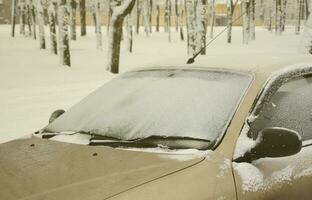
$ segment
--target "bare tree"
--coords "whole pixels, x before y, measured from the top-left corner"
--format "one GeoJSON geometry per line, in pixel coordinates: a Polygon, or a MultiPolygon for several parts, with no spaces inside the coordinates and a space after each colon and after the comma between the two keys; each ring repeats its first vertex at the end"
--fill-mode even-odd
{"type": "Polygon", "coordinates": [[[275,6],[276,10],[275,25],[275,30],[276,34],[277,34],[281,35],[282,33],[282,14],[283,16],[282,11],[282,0],[276,0],[276,8],[275,6]]]}
{"type": "Polygon", "coordinates": [[[273,0],[267,0],[269,1],[268,6],[268,13],[269,17],[268,15],[269,20],[268,29],[269,31],[273,31],[273,13],[272,15],[273,11],[273,0]]]}
{"type": "Polygon", "coordinates": [[[297,0],[297,8],[296,6],[297,10],[296,11],[297,15],[296,30],[295,28],[296,34],[300,34],[301,29],[301,25],[302,11],[303,0],[297,0]]]}
{"type": "Polygon", "coordinates": [[[148,11],[149,17],[149,32],[152,33],[152,22],[153,8],[153,0],[149,0],[149,13],[148,11]]]}
{"type": "Polygon", "coordinates": [[[17,0],[12,0],[11,11],[11,37],[15,37],[15,31],[16,15],[16,8],[17,0]]]}
{"type": "MultiPolygon", "coordinates": [[[[184,37],[183,26],[184,10],[182,5],[180,10],[182,11],[180,11],[180,15],[179,15],[181,19],[179,20],[180,24],[179,22],[180,30],[180,37],[181,41],[184,41],[184,37]]],[[[182,4],[182,2],[180,3],[182,4]]]]}
{"type": "Polygon", "coordinates": [[[72,40],[76,40],[76,16],[77,4],[76,0],[70,0],[70,39],[72,40]]]}
{"type": "Polygon", "coordinates": [[[39,32],[39,39],[40,45],[40,49],[46,49],[45,37],[44,22],[44,11],[42,3],[42,1],[40,0],[37,5],[38,15],[37,14],[38,18],[39,32]]]}
{"type": "Polygon", "coordinates": [[[146,34],[146,36],[149,36],[150,32],[150,23],[149,25],[150,21],[150,4],[149,0],[144,0],[142,4],[144,5],[142,5],[143,9],[142,8],[143,12],[143,18],[144,30],[146,34]]]}
{"type": "Polygon", "coordinates": [[[59,1],[58,10],[58,15],[59,35],[59,50],[60,60],[60,64],[66,66],[71,66],[70,52],[69,43],[68,27],[69,21],[69,13],[66,0],[61,0],[59,1]]]}
{"type": "Polygon", "coordinates": [[[50,4],[48,10],[49,20],[50,34],[51,52],[55,54],[57,54],[57,44],[56,27],[56,16],[55,7],[57,6],[57,2],[56,0],[52,0],[50,4]]]}
{"type": "Polygon", "coordinates": [[[111,0],[108,0],[107,3],[107,34],[109,34],[110,20],[111,22],[112,11],[111,0]]]}
{"type": "Polygon", "coordinates": [[[80,20],[81,32],[81,36],[85,36],[87,34],[86,29],[86,0],[79,0],[80,16],[80,20]]]}
{"type": "Polygon", "coordinates": [[[177,33],[179,30],[179,13],[180,15],[179,10],[178,0],[175,0],[175,25],[177,33]]]}
{"type": "Polygon", "coordinates": [[[32,31],[31,16],[31,7],[30,3],[31,4],[30,0],[26,1],[26,15],[25,19],[26,17],[26,21],[28,28],[28,36],[31,36],[32,35],[32,31]]]}
{"type": "Polygon", "coordinates": [[[32,27],[33,33],[33,37],[35,40],[37,36],[36,35],[36,9],[34,4],[34,0],[32,0],[31,3],[31,14],[33,29],[32,27]]]}
{"type": "Polygon", "coordinates": [[[227,28],[228,26],[227,33],[227,42],[230,43],[231,43],[232,39],[232,21],[234,9],[234,5],[232,0],[227,0],[227,28]]]}
{"type": "Polygon", "coordinates": [[[125,0],[124,2],[119,4],[113,8],[113,13],[111,21],[111,24],[109,32],[108,51],[107,69],[111,72],[114,73],[119,73],[119,67],[120,49],[120,45],[122,34],[122,29],[124,18],[130,13],[133,8],[135,4],[136,0],[125,0]]]}
{"type": "Polygon", "coordinates": [[[193,23],[196,21],[195,14],[194,1],[192,0],[186,0],[185,2],[187,23],[187,38],[188,54],[190,55],[194,55],[196,52],[196,45],[197,47],[196,40],[196,23],[193,23]]]}
{"type": "Polygon", "coordinates": [[[255,40],[255,26],[256,28],[255,23],[255,11],[256,1],[254,0],[248,0],[250,1],[249,4],[249,18],[250,16],[249,23],[250,23],[249,26],[249,31],[250,31],[249,35],[249,39],[251,40],[255,40]]]}
{"type": "Polygon", "coordinates": [[[307,53],[312,55],[312,16],[311,12],[312,10],[312,0],[310,0],[310,5],[308,6],[309,12],[309,16],[305,25],[304,31],[302,35],[302,38],[300,46],[300,50],[305,54],[307,53]]]}
{"type": "Polygon", "coordinates": [[[250,4],[249,0],[243,0],[242,2],[242,6],[243,22],[243,44],[248,44],[250,31],[250,21],[249,23],[250,17],[250,4]]]}
{"type": "Polygon", "coordinates": [[[210,38],[213,38],[214,37],[214,33],[215,17],[215,0],[211,0],[213,1],[210,3],[210,27],[211,25],[210,30],[210,38]]]}
{"type": "Polygon", "coordinates": [[[156,6],[156,31],[159,32],[159,28],[160,18],[160,8],[159,1],[156,6]]]}
{"type": "Polygon", "coordinates": [[[19,12],[19,18],[20,30],[20,34],[23,34],[24,36],[25,32],[25,20],[26,22],[25,17],[25,3],[23,2],[19,2],[18,8],[19,12]]]}
{"type": "Polygon", "coordinates": [[[101,9],[101,5],[99,0],[96,0],[95,5],[96,21],[95,19],[96,25],[96,37],[97,43],[96,41],[97,47],[97,49],[102,50],[102,39],[101,22],[101,13],[100,15],[101,9]]]}
{"type": "Polygon", "coordinates": [[[165,4],[164,17],[164,23],[165,21],[164,26],[165,33],[166,32],[168,32],[169,26],[169,20],[170,16],[169,3],[170,0],[165,0],[165,4]]]}
{"type": "Polygon", "coordinates": [[[140,24],[141,7],[141,5],[140,0],[136,0],[136,34],[139,34],[140,24]]]}
{"type": "Polygon", "coordinates": [[[198,33],[197,34],[197,51],[203,50],[201,52],[202,55],[206,54],[206,48],[205,50],[206,43],[206,39],[207,21],[207,0],[199,0],[197,6],[197,29],[198,33]]]}
{"type": "Polygon", "coordinates": [[[133,49],[133,27],[132,25],[130,16],[129,15],[126,19],[126,23],[127,37],[127,48],[130,53],[132,53],[133,49]]]}
{"type": "Polygon", "coordinates": [[[282,30],[284,33],[286,24],[286,20],[287,12],[286,14],[287,6],[287,0],[283,0],[282,3],[282,22],[281,27],[282,25],[282,30]]]}

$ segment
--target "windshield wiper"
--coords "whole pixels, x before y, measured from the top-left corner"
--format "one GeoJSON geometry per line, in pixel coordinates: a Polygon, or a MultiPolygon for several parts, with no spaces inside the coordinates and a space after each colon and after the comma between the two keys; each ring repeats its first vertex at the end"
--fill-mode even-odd
{"type": "Polygon", "coordinates": [[[161,147],[171,149],[193,149],[204,150],[211,149],[214,143],[209,140],[194,138],[189,137],[171,136],[164,136],[154,135],[146,137],[129,140],[123,140],[107,136],[93,135],[90,141],[89,145],[95,146],[100,145],[114,147],[114,148],[121,147],[145,148],[152,148],[161,147]]]}

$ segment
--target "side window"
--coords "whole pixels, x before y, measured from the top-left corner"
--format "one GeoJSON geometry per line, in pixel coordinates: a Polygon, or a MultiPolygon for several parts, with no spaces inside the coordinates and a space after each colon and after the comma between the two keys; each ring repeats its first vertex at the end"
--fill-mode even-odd
{"type": "Polygon", "coordinates": [[[266,107],[264,107],[257,119],[251,124],[250,135],[256,135],[260,131],[265,128],[272,127],[281,127],[291,129],[296,131],[301,134],[303,141],[312,140],[312,76],[307,78],[301,78],[287,83],[282,86],[278,90],[274,95],[266,107]]]}

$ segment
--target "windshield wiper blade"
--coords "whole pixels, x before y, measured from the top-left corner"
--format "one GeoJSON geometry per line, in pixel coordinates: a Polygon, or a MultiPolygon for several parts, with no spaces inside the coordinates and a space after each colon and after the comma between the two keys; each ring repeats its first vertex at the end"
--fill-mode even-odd
{"type": "Polygon", "coordinates": [[[210,149],[213,145],[211,141],[209,140],[202,139],[189,137],[171,136],[165,136],[153,135],[144,138],[140,138],[129,140],[123,140],[105,136],[95,137],[91,138],[90,141],[89,145],[95,146],[100,145],[114,147],[114,148],[119,147],[129,147],[144,148],[148,148],[165,147],[169,149],[194,149],[205,150],[210,149]]]}

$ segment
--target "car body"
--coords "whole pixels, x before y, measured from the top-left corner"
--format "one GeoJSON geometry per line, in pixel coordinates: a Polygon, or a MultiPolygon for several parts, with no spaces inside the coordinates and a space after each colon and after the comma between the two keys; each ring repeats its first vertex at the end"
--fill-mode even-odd
{"type": "MultiPolygon", "coordinates": [[[[273,91],[277,91],[282,85],[291,80],[299,77],[312,75],[312,62],[304,62],[312,60],[299,58],[292,61],[277,62],[268,64],[246,65],[231,63],[224,65],[224,69],[213,68],[214,70],[237,71],[250,74],[251,79],[225,129],[214,148],[209,150],[195,151],[181,150],[164,152],[147,149],[130,149],[83,145],[57,141],[50,139],[42,139],[42,132],[34,135],[5,143],[0,145],[0,199],[46,199],[50,200],[69,199],[93,200],[102,199],[130,200],[149,199],[240,199],[309,199],[312,195],[312,148],[307,141],[303,143],[305,145],[299,153],[287,157],[265,158],[256,159],[251,162],[235,161],[235,154],[240,145],[239,138],[246,133],[246,126],[256,121],[258,116],[253,114],[265,98],[273,97],[265,93],[275,86],[275,80],[284,80],[273,91]],[[227,66],[232,68],[227,70],[227,66]]],[[[171,67],[165,67],[147,68],[142,71],[191,70],[208,70],[204,68],[191,66],[171,67]]]]}

